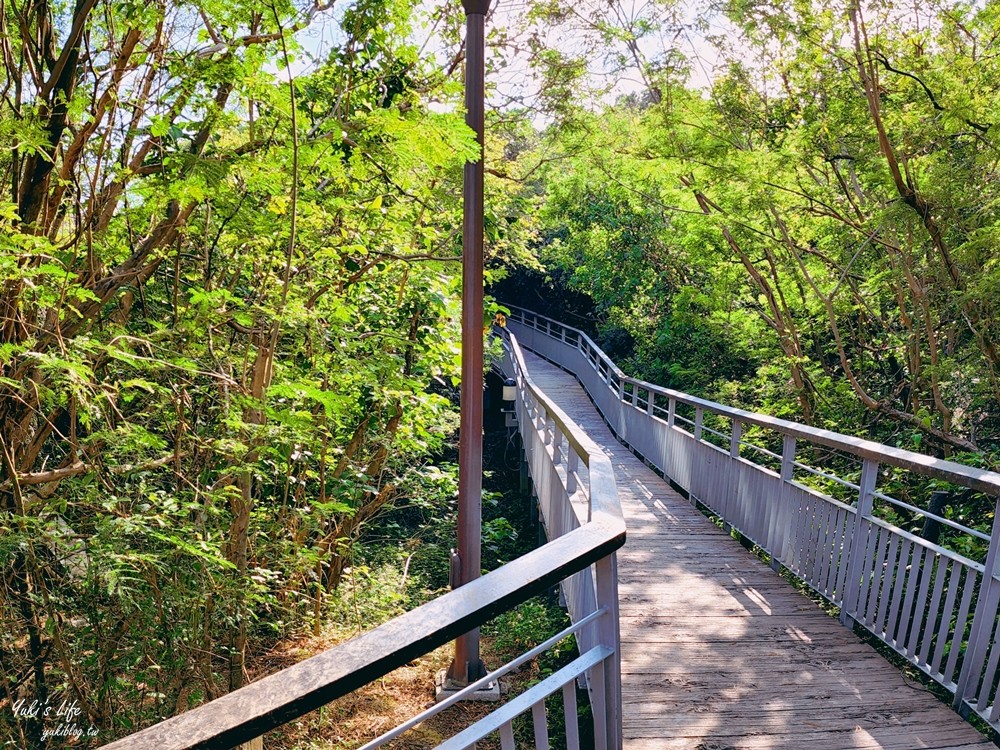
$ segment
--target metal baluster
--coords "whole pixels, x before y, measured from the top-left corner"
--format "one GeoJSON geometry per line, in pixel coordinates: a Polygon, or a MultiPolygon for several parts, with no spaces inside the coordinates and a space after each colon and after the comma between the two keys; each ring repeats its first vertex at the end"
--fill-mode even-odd
{"type": "Polygon", "coordinates": [[[941,618],[933,655],[929,667],[932,675],[940,675],[935,679],[944,679],[941,667],[951,631],[952,616],[955,609],[956,600],[963,568],[961,563],[954,561],[949,570],[947,585],[947,592],[944,604],[941,610],[941,618]]]}
{"type": "Polygon", "coordinates": [[[535,744],[536,750],[549,750],[549,741],[548,737],[546,716],[544,699],[532,706],[532,714],[535,744]]]}
{"type": "Polygon", "coordinates": [[[516,746],[513,731],[513,727],[511,722],[506,722],[501,726],[500,730],[501,750],[516,750],[516,746]]]}
{"type": "Polygon", "coordinates": [[[577,490],[578,483],[577,476],[577,472],[579,461],[579,456],[570,444],[568,448],[567,459],[567,465],[566,484],[567,494],[571,497],[577,490]]]}
{"type": "Polygon", "coordinates": [[[571,682],[562,687],[566,741],[567,750],[580,750],[579,728],[575,687],[575,683],[571,682]]]}

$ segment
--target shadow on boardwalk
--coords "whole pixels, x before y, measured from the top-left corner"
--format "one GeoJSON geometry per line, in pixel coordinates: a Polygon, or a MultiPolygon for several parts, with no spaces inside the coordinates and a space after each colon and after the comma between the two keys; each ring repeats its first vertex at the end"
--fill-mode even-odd
{"type": "Polygon", "coordinates": [[[526,360],[536,383],[609,454],[614,465],[628,528],[628,543],[619,553],[625,749],[632,750],[725,750],[880,748],[891,750],[996,747],[919,684],[909,682],[903,674],[703,516],[615,440],[574,377],[529,353],[526,360]]]}

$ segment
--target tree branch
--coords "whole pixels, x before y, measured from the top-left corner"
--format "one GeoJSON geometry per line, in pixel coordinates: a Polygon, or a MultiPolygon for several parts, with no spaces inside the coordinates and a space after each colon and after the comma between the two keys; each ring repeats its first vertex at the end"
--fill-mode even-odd
{"type": "MultiPolygon", "coordinates": [[[[944,112],[947,109],[941,105],[931,90],[922,79],[914,74],[893,67],[882,52],[874,51],[874,56],[882,65],[886,70],[911,79],[917,82],[920,86],[936,111],[944,112]]],[[[992,125],[979,123],[963,117],[963,121],[971,127],[985,135],[992,125]]]]}

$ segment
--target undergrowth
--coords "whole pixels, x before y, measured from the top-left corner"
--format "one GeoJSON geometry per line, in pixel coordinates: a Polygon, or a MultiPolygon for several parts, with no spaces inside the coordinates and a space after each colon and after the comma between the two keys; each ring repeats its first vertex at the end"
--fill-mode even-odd
{"type": "MultiPolygon", "coordinates": [[[[257,660],[259,674],[273,672],[373,628],[447,591],[448,551],[453,544],[455,517],[453,510],[439,517],[400,519],[398,515],[372,527],[331,603],[321,633],[301,633],[257,660]]],[[[353,750],[434,704],[434,676],[448,666],[454,648],[449,644],[318,710],[269,734],[265,739],[266,750],[353,750]]],[[[518,470],[519,451],[504,429],[487,432],[484,454],[483,569],[493,569],[537,547],[537,522],[532,518],[530,497],[520,492],[518,470]]],[[[571,622],[553,592],[536,597],[486,623],[481,630],[481,653],[487,670],[499,667],[567,627],[571,622]]],[[[383,747],[393,750],[428,750],[495,709],[497,704],[460,702],[383,747]]],[[[572,636],[501,680],[505,700],[519,694],[572,661],[578,652],[572,636]]],[[[546,700],[550,747],[565,748],[565,720],[561,690],[546,700]]],[[[577,689],[577,701],[582,748],[593,747],[593,724],[586,690],[577,689]]],[[[534,746],[531,712],[513,722],[517,746],[534,746]]],[[[499,750],[499,739],[494,736],[476,745],[481,750],[499,750]]]]}

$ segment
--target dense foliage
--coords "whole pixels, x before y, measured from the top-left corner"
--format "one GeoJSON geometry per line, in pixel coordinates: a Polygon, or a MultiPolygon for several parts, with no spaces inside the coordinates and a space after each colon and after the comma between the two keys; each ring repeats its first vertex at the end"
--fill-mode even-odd
{"type": "MultiPolygon", "coordinates": [[[[412,43],[413,10],[404,2],[361,2],[346,9],[272,4],[86,1],[0,5],[4,71],[0,80],[0,169],[7,187],[0,199],[0,364],[0,433],[3,467],[0,489],[0,667],[0,700],[77,701],[85,712],[76,723],[101,729],[101,742],[243,684],[247,648],[307,620],[318,627],[362,525],[386,507],[450,503],[454,477],[429,462],[456,424],[449,396],[457,355],[456,267],[461,166],[475,146],[459,115],[431,113],[427,102],[461,91],[412,43]],[[339,28],[338,43],[297,78],[294,56],[309,57],[293,33],[322,18],[339,28]]],[[[14,746],[38,745],[46,720],[14,721],[9,709],[0,720],[14,746]]]]}
{"type": "Polygon", "coordinates": [[[620,330],[633,345],[629,368],[654,381],[910,448],[977,459],[1000,448],[1000,379],[997,230],[999,226],[996,125],[1000,22],[995,5],[811,3],[725,2],[693,29],[659,3],[537,4],[525,20],[551,38],[572,31],[582,52],[600,45],[607,55],[596,78],[593,59],[547,51],[531,58],[541,80],[560,85],[559,106],[546,110],[553,123],[519,159],[519,175],[544,185],[539,255],[555,279],[592,296],[604,317],[606,336],[620,330]],[[704,65],[649,41],[688,38],[699,30],[718,56],[710,87],[696,90],[684,84],[687,70],[704,65]],[[615,85],[596,86],[612,72],[643,83],[608,103],[615,85]]]}
{"type": "MultiPolygon", "coordinates": [[[[253,648],[340,613],[333,599],[366,524],[392,507],[402,512],[381,530],[401,541],[451,502],[455,477],[440,456],[454,430],[461,165],[477,151],[460,114],[461,8],[388,0],[331,4],[102,0],[0,2],[0,175],[0,696],[0,702],[77,700],[102,742],[242,685],[253,648]]],[[[877,4],[726,0],[687,19],[676,4],[545,0],[508,9],[491,19],[493,100],[487,140],[487,238],[491,274],[519,264],[534,287],[526,305],[575,295],[565,309],[578,313],[592,299],[603,344],[633,374],[695,393],[891,443],[991,466],[1000,451],[1000,276],[997,150],[1000,23],[996,3],[877,4]],[[714,68],[681,51],[714,49],[714,68]]],[[[45,721],[0,712],[0,732],[16,746],[41,745],[45,721]]],[[[501,547],[509,530],[497,521],[486,538],[501,547]]],[[[969,522],[988,528],[988,507],[969,522]]],[[[357,567],[358,581],[380,569],[357,567]]]]}

